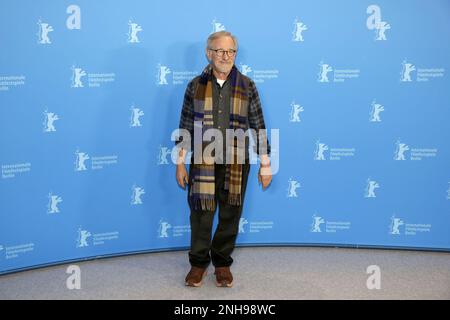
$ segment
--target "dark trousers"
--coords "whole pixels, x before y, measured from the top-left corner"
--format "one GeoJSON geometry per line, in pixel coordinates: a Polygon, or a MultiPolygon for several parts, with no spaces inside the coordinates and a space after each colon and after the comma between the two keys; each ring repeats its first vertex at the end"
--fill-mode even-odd
{"type": "MultiPolygon", "coordinates": [[[[234,249],[238,231],[242,210],[242,206],[233,206],[228,203],[228,191],[224,190],[225,165],[215,164],[215,195],[216,203],[219,211],[218,224],[211,243],[211,235],[215,211],[194,210],[191,206],[190,220],[191,230],[191,247],[189,253],[189,260],[191,265],[198,267],[205,268],[212,262],[215,267],[221,267],[230,266],[233,262],[231,254],[234,249]]],[[[250,169],[250,164],[247,163],[243,165],[242,187],[242,204],[244,203],[244,199],[248,176],[250,169]]],[[[189,198],[190,185],[187,192],[189,198]]]]}

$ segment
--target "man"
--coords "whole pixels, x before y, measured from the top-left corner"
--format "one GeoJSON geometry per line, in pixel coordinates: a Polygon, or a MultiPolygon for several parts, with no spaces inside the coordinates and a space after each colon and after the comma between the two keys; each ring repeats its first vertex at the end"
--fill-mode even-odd
{"type": "Polygon", "coordinates": [[[180,150],[176,171],[177,182],[184,189],[188,183],[188,200],[191,211],[190,215],[191,233],[191,249],[188,254],[191,268],[184,281],[187,286],[200,287],[211,260],[215,267],[216,285],[220,287],[230,287],[234,284],[230,268],[233,261],[231,254],[235,246],[250,166],[248,148],[248,135],[244,137],[236,133],[243,132],[250,128],[254,130],[253,137],[257,142],[257,152],[260,157],[261,166],[258,175],[258,179],[264,190],[270,184],[272,177],[269,158],[270,149],[265,132],[265,125],[258,93],[254,82],[249,78],[241,74],[234,64],[237,51],[237,40],[230,32],[220,31],[210,35],[207,41],[206,54],[209,64],[200,75],[190,81],[186,89],[179,127],[189,132],[192,138],[189,145],[182,147],[178,139],[177,145],[180,150]],[[217,228],[211,243],[211,234],[216,205],[220,208],[217,228]],[[214,134],[214,150],[208,153],[206,138],[209,132],[214,134]],[[194,151],[188,175],[184,162],[189,149],[194,151]]]}

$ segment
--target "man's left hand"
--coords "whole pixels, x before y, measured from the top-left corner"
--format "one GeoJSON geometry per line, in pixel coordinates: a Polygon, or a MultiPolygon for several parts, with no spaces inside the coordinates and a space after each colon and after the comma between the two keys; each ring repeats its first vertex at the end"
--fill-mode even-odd
{"type": "Polygon", "coordinates": [[[259,184],[263,184],[262,185],[263,190],[267,188],[271,182],[272,178],[272,175],[270,165],[268,166],[260,166],[258,173],[258,180],[259,184]]]}

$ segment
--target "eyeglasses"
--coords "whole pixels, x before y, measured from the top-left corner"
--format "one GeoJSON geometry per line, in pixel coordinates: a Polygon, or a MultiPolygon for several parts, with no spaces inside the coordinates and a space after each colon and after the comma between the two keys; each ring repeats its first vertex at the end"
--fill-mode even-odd
{"type": "Polygon", "coordinates": [[[216,56],[223,57],[226,52],[228,56],[229,57],[234,57],[236,54],[236,50],[232,49],[227,50],[219,49],[213,49],[209,48],[209,50],[214,51],[216,55],[216,56]]]}

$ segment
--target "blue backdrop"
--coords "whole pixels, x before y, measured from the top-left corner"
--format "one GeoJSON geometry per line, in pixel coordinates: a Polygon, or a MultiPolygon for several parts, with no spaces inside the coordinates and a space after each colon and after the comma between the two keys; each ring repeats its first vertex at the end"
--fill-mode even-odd
{"type": "Polygon", "coordinates": [[[190,239],[187,192],[177,186],[170,154],[172,148],[171,133],[178,125],[184,92],[187,84],[207,63],[204,51],[206,37],[215,30],[232,31],[240,39],[236,65],[256,83],[261,97],[267,128],[276,130],[268,137],[280,157],[270,189],[262,191],[257,181],[257,166],[252,166],[238,240],[239,245],[309,245],[364,246],[450,250],[450,161],[449,142],[450,96],[448,71],[450,66],[450,2],[446,0],[420,1],[285,1],[230,1],[214,4],[209,1],[19,1],[5,0],[0,5],[0,162],[2,173],[0,184],[0,273],[65,261],[144,251],[188,248],[190,239]]]}

